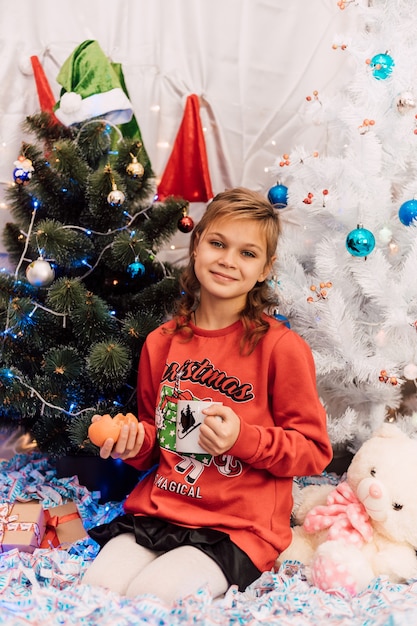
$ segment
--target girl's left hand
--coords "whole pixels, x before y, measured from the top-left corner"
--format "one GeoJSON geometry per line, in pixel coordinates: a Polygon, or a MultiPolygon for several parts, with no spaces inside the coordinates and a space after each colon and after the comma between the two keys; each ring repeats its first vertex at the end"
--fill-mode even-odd
{"type": "Polygon", "coordinates": [[[240,430],[240,419],[236,413],[229,407],[221,405],[214,405],[207,408],[202,411],[206,416],[200,428],[199,445],[211,455],[216,456],[223,454],[231,449],[238,437],[240,430]]]}

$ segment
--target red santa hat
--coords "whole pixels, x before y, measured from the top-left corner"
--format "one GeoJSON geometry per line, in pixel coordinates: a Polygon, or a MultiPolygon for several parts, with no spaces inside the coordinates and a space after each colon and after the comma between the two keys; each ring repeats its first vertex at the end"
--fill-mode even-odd
{"type": "Polygon", "coordinates": [[[42,111],[50,113],[53,119],[58,123],[59,123],[54,113],[55,99],[51,88],[39,59],[36,55],[30,57],[32,67],[36,85],[40,107],[42,111]]]}
{"type": "Polygon", "coordinates": [[[187,97],[183,118],[175,140],[173,149],[158,187],[158,198],[163,201],[167,196],[178,196],[190,202],[206,202],[213,197],[204,136],[199,111],[200,106],[198,95],[192,94],[187,97]]]}

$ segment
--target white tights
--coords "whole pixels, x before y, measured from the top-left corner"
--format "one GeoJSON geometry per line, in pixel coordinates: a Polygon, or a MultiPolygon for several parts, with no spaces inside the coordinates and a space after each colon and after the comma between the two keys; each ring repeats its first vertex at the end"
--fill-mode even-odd
{"type": "Polygon", "coordinates": [[[228,582],[221,569],[214,560],[197,548],[190,546],[182,546],[165,553],[152,551],[137,544],[133,533],[124,533],[110,540],[101,550],[84,575],[82,584],[104,587],[125,596],[132,597],[142,594],[154,594],[169,604],[177,599],[196,592],[200,587],[207,585],[214,598],[227,592],[228,582]]]}

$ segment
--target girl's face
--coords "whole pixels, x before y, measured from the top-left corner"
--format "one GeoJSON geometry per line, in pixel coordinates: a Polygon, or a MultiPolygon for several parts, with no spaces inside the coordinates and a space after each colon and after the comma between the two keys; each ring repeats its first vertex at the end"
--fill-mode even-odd
{"type": "Polygon", "coordinates": [[[195,246],[194,253],[194,270],[199,281],[202,301],[204,296],[213,298],[226,300],[231,304],[236,305],[236,310],[241,310],[245,305],[247,295],[258,281],[262,282],[269,273],[274,259],[267,260],[265,236],[262,232],[259,223],[255,221],[223,218],[212,223],[201,235],[195,246]]]}

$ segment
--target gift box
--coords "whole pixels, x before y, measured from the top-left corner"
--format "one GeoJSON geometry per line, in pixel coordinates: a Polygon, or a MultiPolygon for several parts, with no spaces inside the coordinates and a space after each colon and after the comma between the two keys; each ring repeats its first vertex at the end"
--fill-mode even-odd
{"type": "Polygon", "coordinates": [[[25,552],[32,552],[40,546],[45,530],[44,512],[41,504],[36,501],[21,503],[0,503],[0,552],[5,552],[14,549],[25,552]]]}
{"type": "Polygon", "coordinates": [[[77,506],[73,501],[47,509],[44,512],[46,531],[40,547],[42,548],[59,547],[86,538],[87,534],[84,528],[77,506]]]}

